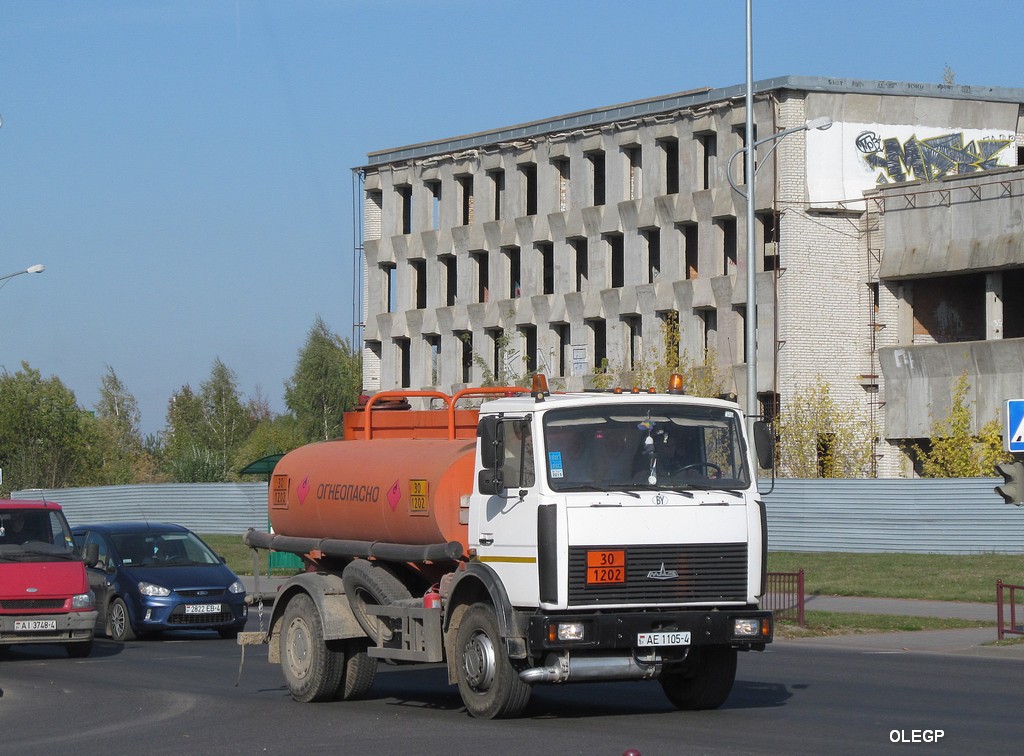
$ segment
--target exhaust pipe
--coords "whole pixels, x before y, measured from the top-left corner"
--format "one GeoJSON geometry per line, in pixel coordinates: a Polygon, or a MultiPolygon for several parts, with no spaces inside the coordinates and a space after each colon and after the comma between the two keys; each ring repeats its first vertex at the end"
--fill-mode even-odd
{"type": "Polygon", "coordinates": [[[570,681],[609,680],[638,680],[655,678],[660,674],[662,666],[662,658],[656,654],[649,660],[638,661],[631,654],[618,656],[597,656],[571,657],[567,655],[548,659],[550,666],[530,668],[519,673],[520,679],[528,684],[541,683],[560,683],[570,681]]]}

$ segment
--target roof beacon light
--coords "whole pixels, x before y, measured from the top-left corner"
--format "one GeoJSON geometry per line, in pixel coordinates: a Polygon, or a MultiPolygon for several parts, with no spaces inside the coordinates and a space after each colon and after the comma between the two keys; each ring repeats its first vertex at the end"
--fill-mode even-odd
{"type": "Polygon", "coordinates": [[[667,393],[672,394],[681,394],[685,393],[684,388],[684,380],[682,375],[674,372],[670,377],[668,383],[668,389],[667,393]]]}
{"type": "Polygon", "coordinates": [[[531,394],[534,399],[538,400],[542,400],[549,395],[548,385],[546,377],[543,373],[537,373],[533,375],[532,380],[531,394]]]}

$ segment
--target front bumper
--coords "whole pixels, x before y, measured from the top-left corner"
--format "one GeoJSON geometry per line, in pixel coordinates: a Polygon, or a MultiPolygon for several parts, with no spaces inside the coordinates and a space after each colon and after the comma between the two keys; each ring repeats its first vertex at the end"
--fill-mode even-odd
{"type": "Polygon", "coordinates": [[[550,651],[577,650],[594,651],[632,649],[638,647],[638,636],[642,633],[690,633],[689,647],[710,646],[729,646],[743,650],[760,650],[773,640],[773,620],[771,611],[738,607],[736,609],[600,612],[532,615],[527,625],[527,641],[531,654],[535,656],[550,651]],[[582,637],[577,640],[560,640],[551,633],[552,625],[579,622],[583,627],[582,637]],[[740,635],[735,632],[736,620],[750,620],[758,625],[757,635],[740,635]]]}
{"type": "Polygon", "coordinates": [[[248,607],[245,601],[245,594],[236,594],[231,596],[229,602],[225,596],[204,600],[188,599],[173,595],[165,597],[142,597],[140,605],[135,607],[135,629],[142,633],[169,630],[219,629],[235,627],[241,629],[245,625],[248,614],[248,607]],[[217,611],[193,613],[186,612],[186,606],[209,606],[217,605],[217,611]]]}
{"type": "Polygon", "coordinates": [[[93,638],[98,614],[96,610],[90,610],[57,614],[50,613],[30,614],[0,614],[0,644],[17,644],[62,643],[87,641],[93,638]],[[56,629],[43,629],[15,630],[15,623],[20,621],[35,622],[55,621],[56,629]]]}

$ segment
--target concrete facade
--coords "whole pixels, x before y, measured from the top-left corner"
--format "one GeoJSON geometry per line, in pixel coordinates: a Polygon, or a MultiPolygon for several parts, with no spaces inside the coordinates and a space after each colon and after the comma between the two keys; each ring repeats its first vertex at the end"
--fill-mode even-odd
{"type": "MultiPolygon", "coordinates": [[[[695,91],[587,111],[494,131],[370,153],[367,164],[354,170],[363,196],[361,228],[364,389],[409,388],[451,390],[488,380],[509,381],[540,369],[564,389],[582,389],[607,378],[622,386],[663,356],[666,323],[679,319],[679,355],[696,364],[711,350],[721,372],[721,390],[745,403],[746,270],[756,269],[757,391],[767,415],[820,378],[829,384],[833,398],[854,412],[876,447],[869,474],[887,477],[909,474],[901,441],[925,435],[950,378],[923,394],[894,355],[968,339],[980,330],[982,342],[1004,339],[1003,293],[1023,269],[1020,191],[1008,201],[995,176],[1016,186],[1022,91],[789,76],[755,84],[754,120],[758,139],[824,116],[835,122],[828,131],[799,131],[757,149],[756,238],[747,244],[744,196],[729,186],[727,167],[743,190],[744,88],[695,91]],[[934,202],[905,212],[901,205],[923,182],[984,194],[984,201],[934,202]],[[943,280],[968,275],[963,297],[944,296],[943,280]]],[[[1015,361],[1003,359],[998,370],[1021,377],[1015,361]]],[[[990,375],[980,359],[972,376],[990,375]]]]}

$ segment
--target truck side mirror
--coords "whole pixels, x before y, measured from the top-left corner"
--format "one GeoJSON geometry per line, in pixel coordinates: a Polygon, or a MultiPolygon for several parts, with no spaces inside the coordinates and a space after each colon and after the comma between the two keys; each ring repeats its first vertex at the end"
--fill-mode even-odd
{"type": "Polygon", "coordinates": [[[763,469],[769,470],[773,468],[774,462],[774,440],[773,435],[767,423],[763,421],[755,421],[753,425],[754,445],[759,466],[763,469]]]}
{"type": "Polygon", "coordinates": [[[478,489],[482,495],[497,495],[503,493],[505,489],[503,470],[500,468],[487,468],[481,469],[478,475],[478,489]]]}
{"type": "Polygon", "coordinates": [[[478,427],[478,434],[480,441],[481,467],[485,469],[500,469],[504,462],[504,450],[503,435],[504,427],[497,416],[489,415],[480,419],[478,427]]]}

